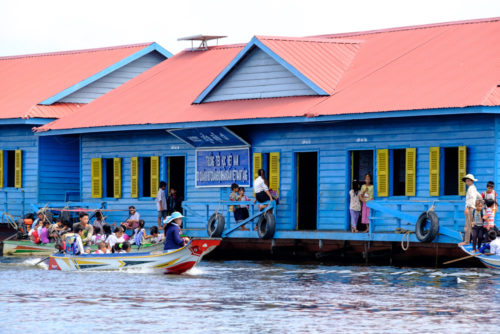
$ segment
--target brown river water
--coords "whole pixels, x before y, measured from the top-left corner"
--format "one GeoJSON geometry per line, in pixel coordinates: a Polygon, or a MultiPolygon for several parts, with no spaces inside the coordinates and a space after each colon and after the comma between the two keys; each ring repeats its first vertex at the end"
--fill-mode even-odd
{"type": "Polygon", "coordinates": [[[298,264],[258,261],[205,261],[185,275],[174,276],[142,271],[104,272],[70,272],[48,271],[45,264],[33,266],[37,259],[0,258],[0,333],[256,333],[468,333],[479,332],[500,333],[500,272],[489,269],[475,268],[425,269],[372,266],[343,266],[312,264],[298,264]]]}

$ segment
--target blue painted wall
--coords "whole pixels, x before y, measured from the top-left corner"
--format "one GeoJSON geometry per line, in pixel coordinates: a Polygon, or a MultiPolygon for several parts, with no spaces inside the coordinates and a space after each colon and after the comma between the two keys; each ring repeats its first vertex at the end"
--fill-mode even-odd
{"type": "MultiPolygon", "coordinates": [[[[405,197],[375,198],[382,201],[401,200],[424,201],[439,199],[451,204],[439,203],[436,209],[443,225],[460,229],[463,225],[463,198],[456,196],[430,197],[428,188],[429,160],[429,146],[452,147],[464,145],[468,148],[468,172],[474,173],[479,180],[478,189],[483,189],[487,181],[495,178],[496,161],[492,152],[498,152],[494,141],[500,121],[489,115],[459,116],[352,121],[324,124],[270,125],[233,127],[233,131],[252,144],[252,152],[280,152],[280,194],[281,200],[278,210],[278,229],[283,230],[295,229],[295,207],[294,198],[295,184],[294,157],[296,152],[318,151],[319,161],[319,193],[318,230],[347,230],[348,218],[349,150],[371,150],[387,148],[391,149],[417,147],[417,197],[405,197]]],[[[186,155],[186,201],[209,201],[226,200],[230,191],[226,188],[194,188],[194,150],[163,131],[149,131],[144,132],[105,134],[82,134],[82,179],[83,201],[90,201],[90,159],[94,157],[123,157],[123,199],[107,199],[110,207],[124,210],[131,204],[137,207],[149,226],[156,223],[156,211],[154,200],[150,198],[130,199],[130,157],[158,155],[162,157],[180,155],[186,155]]],[[[205,230],[205,207],[194,207],[188,218],[188,227],[205,230]]],[[[399,222],[388,218],[377,221],[375,231],[394,231],[399,222]]],[[[401,207],[405,211],[417,215],[426,209],[424,203],[401,207]]],[[[119,221],[125,217],[125,213],[109,213],[109,221],[119,221]]],[[[160,159],[160,179],[165,179],[165,159],[160,159]]],[[[217,204],[210,211],[215,212],[217,204]]],[[[246,194],[252,193],[250,188],[246,194]]]]}
{"type": "Polygon", "coordinates": [[[255,47],[226,77],[203,101],[207,102],[242,99],[261,98],[314,95],[318,94],[305,84],[298,78],[260,49],[255,47]]]}
{"type": "Polygon", "coordinates": [[[4,181],[4,188],[0,188],[0,211],[7,212],[15,216],[19,216],[29,211],[29,204],[37,202],[37,190],[38,158],[38,138],[33,135],[31,125],[8,125],[4,126],[0,126],[0,149],[5,150],[15,150],[19,149],[23,151],[22,156],[23,161],[22,182],[23,187],[19,189],[10,187],[10,189],[4,181]]]}
{"type": "Polygon", "coordinates": [[[94,100],[142,73],[166,59],[166,57],[156,51],[153,51],[120,68],[96,81],[61,99],[57,102],[80,103],[89,103],[94,100]]]}
{"type": "MultiPolygon", "coordinates": [[[[65,193],[69,191],[76,192],[80,192],[80,142],[79,135],[74,135],[70,136],[39,137],[39,173],[38,202],[42,204],[50,202],[61,202],[65,200],[65,193]]],[[[70,196],[71,201],[77,201],[80,199],[70,196]]]]}

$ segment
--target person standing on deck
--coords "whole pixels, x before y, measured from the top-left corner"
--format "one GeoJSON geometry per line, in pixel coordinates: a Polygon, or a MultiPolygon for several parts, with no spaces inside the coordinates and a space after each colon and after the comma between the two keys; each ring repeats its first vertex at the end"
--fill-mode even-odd
{"type": "MultiPolygon", "coordinates": [[[[269,190],[265,176],[265,172],[264,169],[259,169],[258,172],[258,177],[254,180],[253,189],[256,197],[256,201],[260,203],[264,203],[268,201],[273,201],[273,198],[269,190]]],[[[266,205],[259,204],[259,210],[262,210],[268,206],[266,205]]]]}
{"type": "Polygon", "coordinates": [[[370,214],[370,210],[367,206],[367,201],[373,200],[374,194],[374,190],[372,182],[372,176],[369,174],[365,174],[365,184],[361,187],[361,191],[359,197],[362,203],[361,216],[362,214],[362,224],[366,224],[366,230],[363,232],[368,233],[369,231],[369,225],[370,223],[369,218],[370,214]]]}
{"type": "Polygon", "coordinates": [[[164,251],[168,252],[185,246],[189,242],[189,238],[185,237],[183,238],[180,236],[181,232],[182,222],[182,218],[184,217],[181,213],[177,212],[173,212],[172,215],[166,218],[164,228],[165,232],[165,236],[164,251]]]}
{"type": "Polygon", "coordinates": [[[477,181],[472,174],[468,174],[462,178],[462,181],[465,182],[468,188],[467,190],[465,202],[465,208],[464,212],[465,216],[465,223],[464,230],[465,234],[463,242],[459,243],[459,245],[468,245],[470,244],[472,228],[473,224],[473,213],[476,208],[476,200],[481,199],[482,201],[482,196],[477,190],[474,184],[477,181]]]}
{"type": "Polygon", "coordinates": [[[350,197],[350,206],[351,228],[351,232],[355,233],[358,232],[357,227],[357,225],[361,210],[361,204],[359,194],[360,186],[358,180],[353,180],[352,184],[352,188],[349,193],[350,197]]]}
{"type": "Polygon", "coordinates": [[[163,219],[167,217],[167,202],[165,192],[166,186],[166,182],[162,181],[161,181],[159,185],[159,189],[157,194],[156,201],[157,208],[158,214],[158,227],[161,228],[161,224],[163,219]]]}
{"type": "Polygon", "coordinates": [[[177,191],[174,187],[170,187],[170,192],[167,198],[167,215],[171,215],[173,212],[177,212],[182,213],[182,205],[183,197],[177,193],[177,191]]]}

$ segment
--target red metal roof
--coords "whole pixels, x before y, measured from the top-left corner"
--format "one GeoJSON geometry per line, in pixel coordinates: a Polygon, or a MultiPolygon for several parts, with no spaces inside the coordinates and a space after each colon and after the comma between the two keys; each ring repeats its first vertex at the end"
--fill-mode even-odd
{"type": "Polygon", "coordinates": [[[331,93],[331,96],[309,96],[202,103],[193,105],[194,100],[231,61],[241,49],[241,46],[215,47],[203,52],[182,52],[83,108],[82,112],[71,115],[44,126],[39,130],[80,128],[87,127],[144,124],[153,124],[259,118],[328,115],[404,110],[429,109],[489,105],[500,105],[500,98],[497,86],[500,82],[500,18],[404,28],[364,33],[339,34],[314,38],[261,38],[263,43],[307,77],[331,93]],[[347,43],[344,38],[356,38],[347,43]],[[337,43],[324,43],[329,39],[337,43]]]}
{"type": "Polygon", "coordinates": [[[37,107],[36,104],[85,79],[97,73],[132,54],[146,47],[152,43],[139,44],[93,49],[16,56],[0,57],[0,118],[27,118],[32,117],[55,118],[67,115],[73,109],[59,105],[53,108],[37,107]]]}

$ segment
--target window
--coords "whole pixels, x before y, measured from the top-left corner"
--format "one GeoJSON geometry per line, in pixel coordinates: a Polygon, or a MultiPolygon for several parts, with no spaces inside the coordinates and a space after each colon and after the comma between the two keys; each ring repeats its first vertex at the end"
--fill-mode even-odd
{"type": "Polygon", "coordinates": [[[150,157],[131,157],[131,198],[144,197],[156,197],[159,186],[159,157],[155,156],[150,157]]]}
{"type": "Polygon", "coordinates": [[[393,171],[392,176],[393,196],[403,196],[406,194],[405,183],[406,165],[406,150],[402,149],[396,149],[391,152],[393,153],[392,158],[393,158],[392,165],[392,169],[393,171]]]}
{"type": "Polygon", "coordinates": [[[465,196],[465,183],[461,181],[462,177],[466,174],[466,146],[460,146],[458,147],[448,147],[444,148],[434,147],[430,147],[429,168],[430,177],[429,182],[430,194],[431,196],[448,195],[455,195],[465,196]]]}
{"type": "Polygon", "coordinates": [[[416,196],[416,148],[407,148],[405,149],[394,149],[389,151],[388,149],[381,149],[377,150],[377,196],[382,197],[386,197],[390,195],[395,196],[416,196]]]}
{"type": "Polygon", "coordinates": [[[104,197],[115,198],[121,198],[121,186],[122,182],[121,175],[121,158],[109,158],[105,159],[99,158],[93,158],[91,161],[91,177],[92,183],[91,188],[92,198],[100,198],[104,197]]]}
{"type": "Polygon", "coordinates": [[[0,150],[0,188],[9,187],[22,188],[22,150],[0,150]]]}
{"type": "Polygon", "coordinates": [[[165,157],[165,166],[166,170],[165,172],[168,191],[173,187],[177,192],[177,194],[184,198],[185,182],[185,156],[174,156],[170,157],[165,157]]]}
{"type": "Polygon", "coordinates": [[[258,169],[264,169],[266,176],[268,180],[268,184],[269,188],[279,193],[279,182],[280,164],[279,166],[280,152],[273,152],[269,153],[253,153],[253,171],[254,181],[258,176],[258,169]]]}

